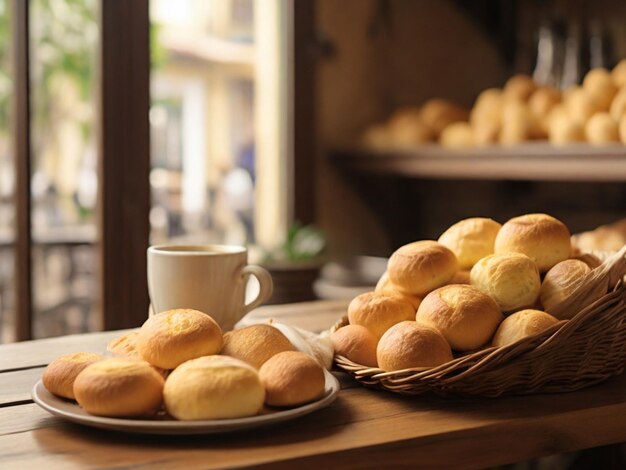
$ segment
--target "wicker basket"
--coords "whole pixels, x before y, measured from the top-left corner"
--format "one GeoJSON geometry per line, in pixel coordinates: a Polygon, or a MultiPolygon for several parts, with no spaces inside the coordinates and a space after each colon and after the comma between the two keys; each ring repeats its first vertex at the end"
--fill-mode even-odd
{"type": "MultiPolygon", "coordinates": [[[[577,290],[557,308],[556,315],[560,312],[577,312],[571,320],[562,321],[541,333],[501,348],[491,347],[460,357],[434,368],[416,368],[390,372],[357,364],[338,354],[335,358],[335,367],[348,373],[365,386],[380,388],[403,394],[420,394],[428,392],[447,395],[491,397],[537,393],[551,393],[571,391],[595,384],[622,372],[626,361],[626,291],[622,279],[626,273],[626,245],[622,250],[607,257],[602,265],[590,272],[577,290]]],[[[345,317],[333,329],[347,325],[345,317]]]]}

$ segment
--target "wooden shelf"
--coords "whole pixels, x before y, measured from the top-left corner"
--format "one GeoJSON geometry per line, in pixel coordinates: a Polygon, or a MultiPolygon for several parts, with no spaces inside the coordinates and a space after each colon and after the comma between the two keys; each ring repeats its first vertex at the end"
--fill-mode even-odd
{"type": "Polygon", "coordinates": [[[598,147],[587,144],[579,144],[562,147],[556,147],[544,142],[535,142],[512,147],[493,146],[481,148],[458,150],[447,149],[435,144],[427,144],[411,149],[402,150],[378,151],[358,146],[343,147],[332,151],[332,157],[335,163],[348,169],[371,173],[397,175],[422,178],[457,179],[568,181],[598,181],[615,182],[626,181],[626,146],[620,145],[598,147]]]}

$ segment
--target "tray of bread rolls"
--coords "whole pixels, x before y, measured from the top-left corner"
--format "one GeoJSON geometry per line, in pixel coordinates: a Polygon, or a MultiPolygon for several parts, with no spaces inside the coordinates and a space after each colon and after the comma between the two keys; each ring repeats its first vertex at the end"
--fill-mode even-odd
{"type": "Polygon", "coordinates": [[[76,352],[59,357],[50,363],[33,389],[32,395],[34,402],[52,414],[73,422],[89,426],[126,432],[157,434],[197,434],[222,433],[273,425],[305,415],[327,406],[335,400],[340,388],[338,380],[328,371],[332,360],[332,347],[329,340],[296,328],[281,324],[255,324],[223,334],[219,325],[207,314],[193,309],[174,309],[151,316],[139,330],[124,335],[108,344],[107,353],[76,352]]]}
{"type": "Polygon", "coordinates": [[[582,253],[573,247],[569,230],[564,223],[547,214],[525,214],[501,224],[488,218],[469,218],[452,225],[436,240],[417,241],[398,248],[389,259],[386,271],[373,291],[358,296],[350,302],[347,314],[330,330],[335,352],[335,367],[350,374],[363,385],[403,394],[435,393],[441,395],[492,397],[507,395],[566,392],[593,385],[622,372],[626,361],[626,291],[623,281],[626,271],[626,246],[615,252],[582,253]]]}

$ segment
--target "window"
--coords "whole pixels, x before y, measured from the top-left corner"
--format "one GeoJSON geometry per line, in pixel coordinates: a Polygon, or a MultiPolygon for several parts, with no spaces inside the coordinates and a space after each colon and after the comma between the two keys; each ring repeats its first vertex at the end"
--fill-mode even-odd
{"type": "Polygon", "coordinates": [[[288,218],[293,216],[294,175],[302,173],[289,157],[294,153],[293,113],[299,108],[291,97],[295,62],[291,62],[291,22],[298,16],[295,2],[253,0],[206,0],[113,2],[102,0],[0,0],[0,56],[0,341],[6,341],[141,324],[147,313],[145,250],[150,242],[178,241],[276,244],[286,230],[288,218]],[[15,103],[13,116],[9,111],[11,98],[15,103]]]}

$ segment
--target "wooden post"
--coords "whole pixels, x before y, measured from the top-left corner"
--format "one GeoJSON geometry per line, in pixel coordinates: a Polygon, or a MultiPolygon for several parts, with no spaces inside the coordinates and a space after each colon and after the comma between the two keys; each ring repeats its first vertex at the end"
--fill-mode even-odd
{"type": "Polygon", "coordinates": [[[15,158],[15,256],[15,277],[16,329],[15,336],[18,341],[32,339],[32,313],[33,308],[31,251],[32,247],[31,218],[31,199],[30,182],[31,176],[30,115],[30,81],[29,58],[29,10],[30,2],[26,0],[11,0],[12,29],[13,83],[14,88],[13,101],[13,118],[14,122],[13,135],[13,147],[15,158]]]}
{"type": "Polygon", "coordinates": [[[146,274],[146,251],[149,241],[149,221],[150,199],[149,172],[150,168],[149,115],[150,92],[149,87],[150,65],[149,42],[149,0],[100,0],[101,17],[100,58],[100,87],[99,206],[100,253],[101,265],[101,313],[105,330],[138,326],[147,318],[149,301],[146,274]]]}
{"type": "Polygon", "coordinates": [[[290,219],[299,221],[304,224],[314,223],[316,219],[316,199],[315,195],[317,150],[316,143],[315,108],[316,62],[320,54],[315,33],[315,6],[312,0],[294,0],[291,4],[291,51],[292,67],[289,88],[291,90],[290,103],[292,115],[292,124],[290,140],[291,196],[290,219]]]}

